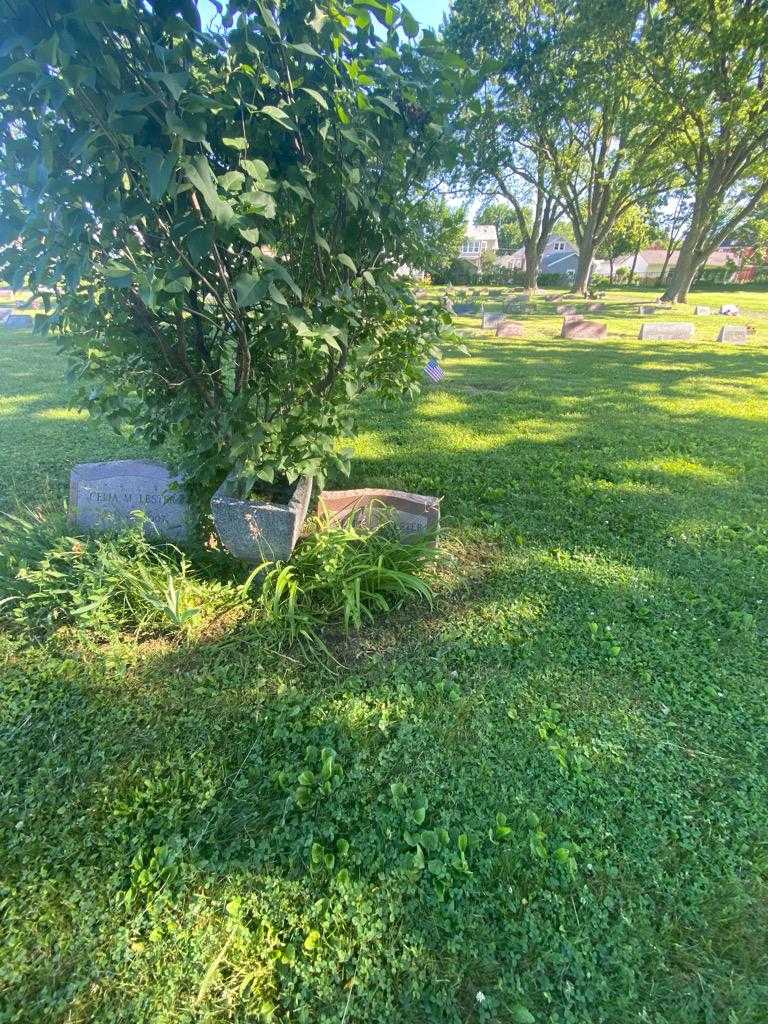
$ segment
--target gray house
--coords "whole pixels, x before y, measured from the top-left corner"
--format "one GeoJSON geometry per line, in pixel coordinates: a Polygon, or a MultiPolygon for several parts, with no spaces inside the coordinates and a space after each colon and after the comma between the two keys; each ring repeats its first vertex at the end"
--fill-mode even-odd
{"type": "MultiPolygon", "coordinates": [[[[562,236],[552,234],[548,239],[541,258],[539,269],[539,273],[547,273],[560,274],[570,277],[574,277],[578,263],[578,248],[570,241],[562,236]]],[[[511,269],[525,270],[525,250],[521,248],[509,255],[501,257],[499,261],[505,264],[511,269]]]]}

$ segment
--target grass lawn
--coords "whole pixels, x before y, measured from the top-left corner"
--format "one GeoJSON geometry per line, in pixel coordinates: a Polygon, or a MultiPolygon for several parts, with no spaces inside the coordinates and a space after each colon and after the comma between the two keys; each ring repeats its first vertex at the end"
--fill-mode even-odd
{"type": "MultiPolygon", "coordinates": [[[[564,341],[551,303],[525,315],[526,339],[499,339],[462,317],[471,355],[446,360],[447,379],[413,404],[387,411],[369,403],[358,442],[352,482],[442,495],[446,547],[459,566],[432,611],[417,605],[339,648],[332,672],[276,656],[243,631],[192,644],[113,642],[62,635],[34,648],[0,635],[2,797],[0,801],[0,1022],[294,1022],[578,1024],[765,1024],[768,992],[768,296],[754,292],[694,293],[696,303],[736,302],[757,331],[743,348],[715,342],[723,317],[697,317],[694,342],[640,342],[633,307],[658,293],[609,293],[606,341],[564,341]],[[322,747],[336,751],[332,790],[301,810],[293,799],[300,772],[320,769],[322,747]],[[425,866],[414,865],[412,842],[420,836],[425,866]]],[[[64,494],[71,463],[136,454],[137,450],[67,408],[62,364],[51,341],[3,333],[0,337],[0,506],[64,494]]]]}

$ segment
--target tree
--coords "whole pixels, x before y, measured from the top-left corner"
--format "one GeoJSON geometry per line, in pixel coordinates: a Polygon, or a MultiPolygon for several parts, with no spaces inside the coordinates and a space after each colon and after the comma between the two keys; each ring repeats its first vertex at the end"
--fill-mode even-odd
{"type": "Polygon", "coordinates": [[[606,235],[599,251],[599,255],[608,260],[610,265],[610,284],[614,283],[614,266],[616,259],[624,255],[637,254],[641,248],[651,240],[651,231],[649,226],[646,212],[636,205],[626,209],[614,223],[606,235]]]}
{"type": "Polygon", "coordinates": [[[531,291],[536,289],[540,260],[549,235],[563,212],[542,138],[536,112],[536,91],[526,73],[529,69],[529,53],[538,23],[532,22],[528,2],[497,0],[493,4],[474,0],[457,0],[445,29],[446,40],[468,61],[478,67],[476,97],[462,108],[454,123],[462,144],[463,174],[473,190],[479,190],[492,197],[501,196],[514,217],[517,238],[525,251],[525,286],[531,291]]]}
{"type": "MultiPolygon", "coordinates": [[[[496,226],[500,252],[509,253],[519,248],[523,243],[523,237],[520,231],[518,219],[513,207],[506,201],[489,201],[480,210],[474,219],[477,224],[492,225],[496,226]]],[[[531,213],[530,209],[524,209],[524,221],[529,226],[531,222],[531,213]]]]}
{"type": "Polygon", "coordinates": [[[443,198],[430,196],[416,199],[410,212],[409,217],[415,236],[413,247],[414,253],[414,267],[424,271],[435,277],[444,277],[451,265],[458,257],[466,226],[466,213],[463,205],[452,209],[443,198]]]}
{"type": "Polygon", "coordinates": [[[654,117],[680,124],[674,138],[674,156],[685,176],[693,201],[690,220],[676,264],[668,279],[664,299],[685,303],[692,282],[712,252],[738,229],[768,194],[768,43],[765,6],[748,0],[656,0],[647,10],[646,46],[648,75],[652,90],[654,117]]]}
{"type": "Polygon", "coordinates": [[[464,54],[490,58],[481,67],[486,83],[483,101],[488,112],[484,119],[480,98],[477,119],[484,132],[475,150],[495,178],[504,166],[533,190],[546,227],[539,236],[539,255],[548,234],[564,208],[579,248],[579,262],[572,290],[585,292],[594,256],[616,220],[633,204],[647,205],[663,188],[669,171],[662,147],[669,127],[646,117],[647,96],[641,68],[642,0],[596,0],[588,5],[562,0],[457,0],[447,38],[452,45],[461,40],[464,54]]]}
{"type": "Polygon", "coordinates": [[[351,427],[355,401],[366,387],[392,395],[416,389],[427,350],[438,341],[447,316],[436,307],[419,308],[394,269],[418,256],[423,242],[412,216],[415,189],[437,164],[442,137],[440,102],[451,103],[451,68],[441,80],[440,45],[430,33],[416,46],[417,25],[405,10],[351,6],[341,0],[293,0],[282,5],[234,1],[225,15],[223,35],[199,31],[169,2],[34,3],[0,0],[8,30],[0,59],[0,174],[0,277],[55,297],[50,327],[60,332],[85,407],[154,444],[173,441],[192,494],[201,502],[231,473],[242,497],[261,487],[346,464],[336,440],[351,427]]]}
{"type": "Polygon", "coordinates": [[[647,118],[648,97],[643,75],[641,46],[644,28],[640,2],[600,0],[592,4],[573,7],[565,2],[552,5],[559,13],[554,32],[544,45],[542,61],[555,115],[550,126],[543,125],[543,137],[556,184],[579,246],[579,261],[573,284],[573,292],[586,291],[594,255],[620,217],[633,206],[647,207],[664,188],[669,174],[664,148],[670,126],[647,118]]]}

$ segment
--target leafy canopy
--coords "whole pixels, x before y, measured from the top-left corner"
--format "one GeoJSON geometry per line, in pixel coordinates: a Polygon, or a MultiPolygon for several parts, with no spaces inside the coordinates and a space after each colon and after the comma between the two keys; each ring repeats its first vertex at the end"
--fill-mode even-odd
{"type": "Polygon", "coordinates": [[[426,353],[438,342],[447,317],[435,307],[419,309],[393,271],[420,249],[420,232],[410,216],[419,187],[441,159],[443,104],[450,104],[460,62],[443,60],[440,44],[427,32],[415,43],[418,27],[406,10],[385,3],[233,2],[225,13],[222,32],[199,31],[195,8],[178,4],[66,0],[48,8],[6,1],[9,31],[0,51],[0,156],[4,186],[0,200],[0,276],[53,297],[50,326],[61,332],[82,404],[153,444],[173,441],[193,492],[202,500],[230,472],[246,496],[257,481],[291,480],[345,463],[336,442],[351,426],[354,401],[369,386],[389,395],[415,390],[426,353]]]}

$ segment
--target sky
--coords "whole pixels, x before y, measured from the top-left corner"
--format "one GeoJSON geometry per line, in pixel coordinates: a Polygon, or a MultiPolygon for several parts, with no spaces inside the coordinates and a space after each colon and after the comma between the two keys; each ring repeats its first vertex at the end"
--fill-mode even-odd
{"type": "MultiPolygon", "coordinates": [[[[405,5],[416,20],[425,28],[439,28],[444,14],[447,10],[449,5],[449,0],[406,0],[405,5]]],[[[199,0],[198,4],[204,23],[214,12],[214,7],[206,0],[199,0]]]]}

